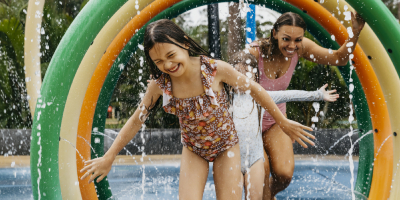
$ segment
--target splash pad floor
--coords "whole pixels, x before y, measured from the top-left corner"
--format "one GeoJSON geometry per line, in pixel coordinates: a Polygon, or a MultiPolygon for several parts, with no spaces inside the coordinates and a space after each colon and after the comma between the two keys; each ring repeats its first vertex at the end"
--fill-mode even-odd
{"type": "MultiPolygon", "coordinates": [[[[131,199],[166,199],[177,199],[178,192],[180,155],[154,155],[146,156],[141,163],[140,159],[141,155],[136,155],[134,160],[131,156],[118,156],[108,177],[111,189],[115,197],[120,200],[131,199]],[[145,184],[143,184],[143,172],[144,170],[145,184]]],[[[348,157],[338,156],[325,156],[295,155],[296,164],[292,181],[289,187],[285,190],[277,195],[277,199],[319,199],[323,200],[344,199],[351,199],[350,179],[351,175],[348,157]]],[[[18,200],[33,199],[32,194],[29,164],[29,156],[16,156],[14,157],[0,157],[0,199],[9,199],[18,200]]],[[[211,170],[210,171],[204,193],[203,200],[215,199],[215,190],[211,170]]],[[[354,161],[354,179],[356,179],[358,164],[358,157],[354,157],[354,161]]]]}

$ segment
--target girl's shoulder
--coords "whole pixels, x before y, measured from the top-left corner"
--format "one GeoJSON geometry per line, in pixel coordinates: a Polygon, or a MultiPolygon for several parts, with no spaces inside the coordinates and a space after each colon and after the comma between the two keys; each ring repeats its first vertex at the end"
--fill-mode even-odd
{"type": "Polygon", "coordinates": [[[152,80],[151,79],[150,84],[152,83],[158,86],[158,87],[162,93],[169,94],[167,95],[172,95],[172,84],[170,76],[168,74],[162,73],[156,80],[152,80]]]}
{"type": "Polygon", "coordinates": [[[206,72],[207,75],[210,75],[215,76],[216,70],[217,72],[218,63],[220,63],[219,60],[214,59],[207,56],[201,55],[200,58],[200,64],[201,70],[203,74],[204,76],[206,72]]]}

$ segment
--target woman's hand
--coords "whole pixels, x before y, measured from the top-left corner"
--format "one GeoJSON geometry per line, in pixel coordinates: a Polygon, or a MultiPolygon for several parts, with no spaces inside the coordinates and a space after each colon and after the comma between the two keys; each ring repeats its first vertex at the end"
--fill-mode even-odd
{"type": "Polygon", "coordinates": [[[315,136],[312,135],[304,130],[314,131],[311,128],[300,124],[300,123],[287,119],[286,119],[279,123],[277,123],[282,130],[291,138],[293,142],[297,141],[299,144],[305,148],[307,148],[307,145],[302,141],[304,141],[312,145],[313,146],[315,145],[314,142],[313,142],[306,137],[308,137],[312,139],[315,139],[315,136]]]}
{"type": "Polygon", "coordinates": [[[79,171],[82,173],[86,171],[87,171],[81,178],[81,180],[87,178],[90,174],[91,176],[88,182],[90,184],[96,177],[100,176],[97,180],[97,182],[99,182],[108,174],[111,169],[112,164],[115,158],[110,158],[105,155],[106,156],[102,157],[87,161],[85,161],[85,165],[88,165],[79,171]]]}
{"type": "Polygon", "coordinates": [[[352,27],[354,35],[358,36],[363,28],[365,24],[365,20],[357,13],[355,15],[352,11],[351,14],[352,27]]]}
{"type": "Polygon", "coordinates": [[[322,90],[323,96],[323,100],[328,102],[332,102],[336,101],[339,97],[339,94],[332,94],[336,92],[336,88],[335,90],[331,90],[327,91],[326,89],[328,85],[329,84],[326,84],[319,89],[321,92],[322,90]]]}

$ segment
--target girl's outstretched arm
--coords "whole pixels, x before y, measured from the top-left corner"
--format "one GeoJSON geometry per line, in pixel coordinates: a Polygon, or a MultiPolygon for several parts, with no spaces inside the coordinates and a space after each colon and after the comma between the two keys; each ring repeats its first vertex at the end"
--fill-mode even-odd
{"type": "Polygon", "coordinates": [[[235,70],[232,66],[225,62],[217,60],[218,64],[216,79],[217,81],[224,82],[240,90],[250,92],[250,94],[255,100],[259,104],[268,112],[270,113],[280,127],[291,139],[296,141],[300,144],[305,148],[308,146],[302,141],[304,141],[312,145],[315,144],[311,141],[307,137],[314,139],[316,138],[302,129],[312,131],[312,129],[308,127],[304,126],[299,123],[287,119],[281,112],[277,106],[267,92],[257,83],[251,80],[242,74],[235,70]]]}
{"type": "Polygon", "coordinates": [[[276,104],[285,103],[285,102],[302,101],[322,101],[333,102],[337,100],[338,97],[339,99],[339,94],[333,94],[337,91],[335,90],[328,90],[327,92],[326,88],[328,84],[323,85],[319,90],[315,91],[293,90],[275,91],[267,91],[276,104]]]}
{"type": "Polygon", "coordinates": [[[89,179],[89,183],[93,181],[96,177],[101,176],[96,180],[99,182],[108,174],[111,169],[112,164],[115,158],[120,151],[127,145],[129,141],[131,141],[140,129],[145,120],[147,113],[147,109],[155,103],[162,94],[162,92],[159,88],[153,79],[148,85],[147,91],[142,101],[134,113],[129,119],[123,127],[117,136],[115,140],[110,148],[103,157],[98,158],[91,160],[85,162],[85,167],[80,171],[82,172],[87,171],[81,178],[82,180],[91,175],[93,176],[89,179]]]}
{"type": "MultiPolygon", "coordinates": [[[[277,104],[294,101],[322,101],[322,100],[330,102],[334,102],[339,98],[339,94],[335,94],[336,90],[326,90],[329,84],[326,84],[316,91],[291,90],[277,91],[267,91],[275,103],[277,104]]],[[[233,66],[237,71],[251,79],[251,80],[256,81],[255,75],[256,71],[253,66],[244,64],[244,61],[233,66]]],[[[239,93],[245,92],[238,90],[234,90],[234,92],[239,93]]]]}
{"type": "Polygon", "coordinates": [[[349,56],[354,50],[356,46],[360,33],[364,26],[365,22],[363,18],[358,14],[354,15],[351,11],[352,28],[349,31],[349,36],[345,43],[337,50],[332,50],[324,48],[309,39],[304,37],[302,42],[303,48],[299,47],[300,49],[299,51],[302,57],[313,62],[321,64],[331,65],[342,66],[346,65],[349,60],[349,56]]]}

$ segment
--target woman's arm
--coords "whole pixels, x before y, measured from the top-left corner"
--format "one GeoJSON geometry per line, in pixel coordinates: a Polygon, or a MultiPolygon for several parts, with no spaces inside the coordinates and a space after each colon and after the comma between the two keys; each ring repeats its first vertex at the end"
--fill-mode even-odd
{"type": "Polygon", "coordinates": [[[351,12],[352,28],[352,33],[349,33],[349,36],[345,43],[337,50],[332,50],[324,48],[307,38],[303,38],[303,42],[302,43],[303,47],[300,51],[301,56],[310,61],[321,64],[342,66],[346,65],[349,60],[349,55],[353,52],[355,48],[361,31],[364,26],[365,22],[358,13],[355,17],[351,12]]]}
{"type": "Polygon", "coordinates": [[[91,174],[93,174],[89,180],[89,183],[93,181],[96,177],[101,176],[96,180],[99,182],[107,175],[111,168],[113,162],[118,153],[127,145],[129,141],[131,141],[140,129],[145,120],[148,113],[147,112],[146,108],[148,108],[154,104],[162,94],[162,92],[159,88],[153,79],[149,84],[145,95],[142,101],[134,113],[129,119],[123,127],[117,136],[115,140],[110,148],[103,157],[98,158],[91,160],[85,162],[86,166],[80,172],[88,171],[80,178],[83,180],[91,174]]]}
{"type": "Polygon", "coordinates": [[[302,129],[312,131],[312,129],[308,127],[302,125],[298,123],[287,119],[281,112],[270,96],[268,94],[259,84],[251,80],[242,74],[235,70],[232,66],[225,62],[221,61],[217,61],[218,63],[217,75],[216,76],[215,81],[224,82],[230,85],[243,91],[249,91],[254,100],[263,107],[266,111],[270,113],[282,130],[293,140],[295,140],[304,147],[307,148],[307,145],[301,140],[303,140],[312,145],[314,145],[314,143],[304,136],[307,136],[313,139],[316,138],[302,129]]]}

